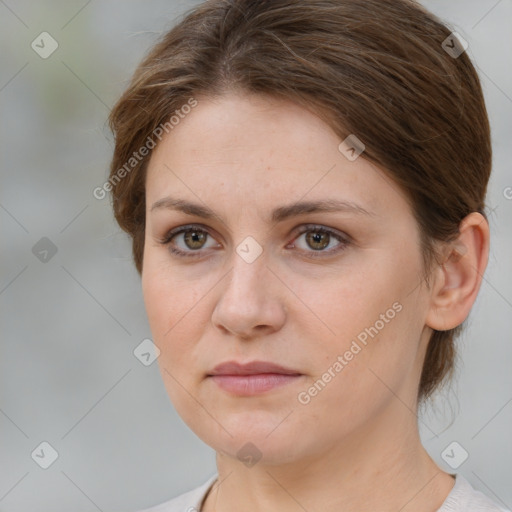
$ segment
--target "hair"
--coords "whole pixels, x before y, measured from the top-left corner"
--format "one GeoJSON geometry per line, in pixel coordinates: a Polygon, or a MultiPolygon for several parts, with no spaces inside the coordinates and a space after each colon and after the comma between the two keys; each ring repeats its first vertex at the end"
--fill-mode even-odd
{"type": "MultiPolygon", "coordinates": [[[[190,11],[152,47],[135,72],[130,84],[111,112],[109,122],[116,139],[109,179],[114,215],[121,228],[131,236],[134,262],[138,273],[142,275],[145,228],[145,176],[151,152],[135,160],[134,153],[148,144],[155,134],[172,129],[169,119],[197,97],[216,97],[235,92],[264,95],[293,101],[317,114],[343,139],[354,133],[365,145],[363,157],[383,170],[406,194],[419,227],[426,273],[431,268],[439,242],[449,242],[458,236],[460,221],[471,212],[479,212],[485,217],[485,198],[492,160],[489,124],[479,77],[466,52],[456,56],[444,50],[452,31],[442,21],[413,0],[208,0],[190,11]]],[[[454,329],[433,332],[428,344],[418,390],[418,401],[426,400],[453,372],[455,357],[454,340],[462,328],[461,324],[454,329]]]]}

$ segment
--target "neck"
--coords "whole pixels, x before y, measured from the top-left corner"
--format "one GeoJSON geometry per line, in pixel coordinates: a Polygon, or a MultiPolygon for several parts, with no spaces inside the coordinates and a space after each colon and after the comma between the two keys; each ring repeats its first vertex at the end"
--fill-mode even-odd
{"type": "Polygon", "coordinates": [[[265,464],[263,459],[250,468],[238,460],[226,455],[217,454],[218,479],[205,501],[201,512],[233,512],[242,509],[246,512],[255,512],[263,510],[267,512],[295,512],[299,510],[317,510],[343,512],[359,512],[366,510],[413,512],[436,512],[453,487],[454,478],[441,470],[430,457],[421,444],[415,415],[396,399],[393,410],[387,410],[379,420],[363,427],[346,439],[333,446],[324,446],[321,453],[296,458],[291,462],[281,465],[265,464]]]}

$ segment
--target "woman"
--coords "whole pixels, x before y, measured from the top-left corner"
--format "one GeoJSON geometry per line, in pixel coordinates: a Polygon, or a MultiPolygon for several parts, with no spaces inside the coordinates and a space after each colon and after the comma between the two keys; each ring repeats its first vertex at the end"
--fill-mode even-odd
{"type": "Polygon", "coordinates": [[[201,439],[216,450],[218,473],[196,489],[151,510],[252,511],[295,510],[432,512],[502,510],[460,476],[441,470],[419,442],[417,407],[450,377],[454,359],[454,341],[477,296],[488,259],[489,231],[484,202],[491,166],[489,125],[479,80],[461,39],[421,6],[409,0],[212,0],[197,7],[159,42],[139,66],[130,85],[110,115],[116,142],[109,181],[116,220],[133,238],[133,257],[142,279],[144,299],[166,389],[180,416],[201,439]]]}

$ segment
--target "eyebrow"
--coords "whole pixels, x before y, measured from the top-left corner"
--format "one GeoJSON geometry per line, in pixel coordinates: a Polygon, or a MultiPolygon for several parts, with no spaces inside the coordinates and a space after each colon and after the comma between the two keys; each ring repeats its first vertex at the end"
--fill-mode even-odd
{"type": "MultiPolygon", "coordinates": [[[[335,199],[324,199],[322,200],[298,202],[287,205],[281,206],[273,210],[270,217],[270,221],[276,223],[301,214],[327,212],[345,212],[373,216],[376,214],[369,211],[354,202],[335,199]]],[[[169,197],[165,197],[155,202],[151,207],[150,211],[161,209],[167,209],[179,211],[187,214],[209,219],[218,217],[214,211],[206,206],[180,199],[169,197]]]]}

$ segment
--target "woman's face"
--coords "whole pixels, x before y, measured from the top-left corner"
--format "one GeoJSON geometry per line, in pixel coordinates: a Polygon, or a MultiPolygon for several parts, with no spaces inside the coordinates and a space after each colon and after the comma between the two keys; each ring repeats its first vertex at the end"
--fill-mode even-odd
{"type": "Polygon", "coordinates": [[[319,455],[380,425],[384,434],[394,424],[386,419],[414,406],[425,346],[431,330],[425,326],[430,294],[422,281],[423,270],[418,227],[404,194],[393,181],[361,156],[338,149],[342,142],[318,116],[292,103],[260,96],[229,95],[216,99],[199,99],[197,106],[173,128],[154,151],[148,169],[146,188],[146,229],[142,280],[143,292],[153,338],[161,353],[158,359],[166,389],[180,416],[200,438],[219,452],[240,457],[250,454],[271,464],[319,455]],[[221,363],[236,362],[242,365],[256,361],[276,364],[288,370],[251,366],[244,368],[250,375],[239,375],[236,368],[216,369],[221,363]]]}

